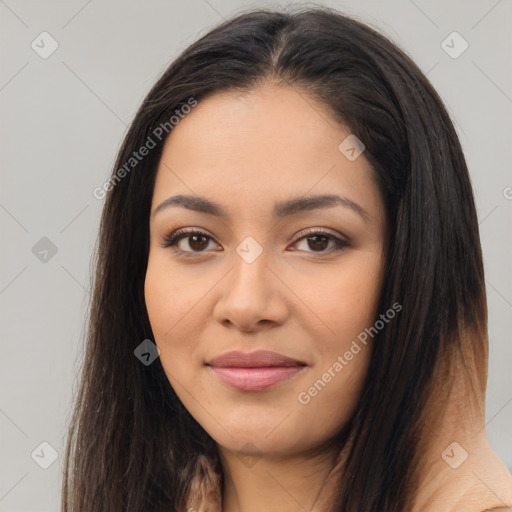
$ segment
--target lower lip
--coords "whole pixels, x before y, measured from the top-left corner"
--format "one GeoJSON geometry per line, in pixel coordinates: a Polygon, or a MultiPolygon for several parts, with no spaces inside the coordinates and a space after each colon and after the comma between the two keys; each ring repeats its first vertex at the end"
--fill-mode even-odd
{"type": "Polygon", "coordinates": [[[265,367],[251,368],[229,367],[211,367],[212,371],[224,382],[230,386],[239,390],[246,391],[258,391],[267,389],[283,381],[290,379],[299,372],[304,369],[304,366],[289,366],[287,367],[265,367]]]}

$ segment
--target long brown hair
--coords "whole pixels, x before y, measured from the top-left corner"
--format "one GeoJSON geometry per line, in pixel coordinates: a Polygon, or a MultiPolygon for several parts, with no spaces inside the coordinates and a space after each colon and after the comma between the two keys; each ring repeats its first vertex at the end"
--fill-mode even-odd
{"type": "Polygon", "coordinates": [[[397,301],[404,310],[376,336],[364,392],[350,425],[354,440],[340,487],[340,512],[409,511],[417,486],[418,444],[422,429],[422,411],[436,384],[432,376],[444,374],[460,357],[479,361],[480,369],[468,372],[477,397],[482,398],[485,389],[487,346],[487,315],[481,251],[474,200],[465,159],[451,120],[439,96],[414,62],[384,35],[362,23],[325,7],[289,12],[268,9],[247,11],[217,26],[185,50],[166,70],[141,104],[118,153],[101,220],[94,287],[81,379],[68,437],[62,499],[63,512],[178,511],[191,481],[194,463],[202,454],[219,464],[214,442],[182,405],[166,377],[159,359],[147,367],[134,356],[134,350],[144,339],[154,340],[144,301],[144,282],[149,250],[149,215],[155,176],[165,137],[121,179],[118,172],[158,128],[193,98],[198,102],[217,91],[248,90],[269,79],[312,93],[365,144],[365,156],[371,164],[386,205],[389,225],[386,256],[386,272],[378,311],[386,311],[397,301]]]}

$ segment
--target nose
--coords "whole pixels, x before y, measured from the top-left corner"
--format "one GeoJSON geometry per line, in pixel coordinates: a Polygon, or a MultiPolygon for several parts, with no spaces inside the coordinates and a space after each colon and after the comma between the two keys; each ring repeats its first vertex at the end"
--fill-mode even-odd
{"type": "Polygon", "coordinates": [[[285,322],[289,311],[286,294],[287,289],[274,270],[269,268],[265,250],[255,261],[249,263],[235,253],[233,259],[233,267],[222,282],[220,296],[214,308],[213,315],[216,321],[229,328],[235,328],[242,332],[253,332],[281,325],[285,322]]]}

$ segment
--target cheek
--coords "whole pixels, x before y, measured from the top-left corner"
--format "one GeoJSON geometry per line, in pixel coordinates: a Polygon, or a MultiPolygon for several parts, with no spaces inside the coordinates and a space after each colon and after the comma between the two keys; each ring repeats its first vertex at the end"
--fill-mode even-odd
{"type": "MultiPolygon", "coordinates": [[[[375,331],[371,329],[381,313],[378,309],[382,282],[382,258],[379,252],[352,252],[330,276],[324,275],[321,282],[327,283],[323,288],[323,293],[316,287],[314,293],[308,295],[308,306],[320,316],[323,326],[314,334],[311,328],[312,322],[304,320],[301,328],[310,332],[317,341],[314,345],[318,363],[302,390],[305,393],[303,403],[308,402],[309,416],[322,415],[322,407],[331,414],[323,413],[332,428],[347,420],[357,404],[367,374],[375,331]]],[[[310,279],[304,281],[304,292],[310,279]]]]}
{"type": "Polygon", "coordinates": [[[189,268],[181,269],[176,267],[165,254],[156,251],[155,255],[150,255],[146,273],[144,294],[147,309],[154,336],[162,343],[167,339],[176,338],[176,332],[182,330],[184,325],[190,321],[190,317],[196,316],[198,311],[201,307],[200,303],[211,287],[206,276],[199,275],[199,271],[189,268]]]}
{"type": "Polygon", "coordinates": [[[174,375],[177,371],[171,366],[178,366],[186,359],[188,365],[198,339],[194,334],[199,328],[197,313],[201,308],[200,298],[206,293],[199,281],[184,277],[182,273],[176,271],[169,262],[158,256],[149,259],[145,282],[145,302],[155,342],[160,351],[160,359],[165,370],[174,375]],[[186,343],[180,342],[187,339],[186,343]]]}
{"type": "MultiPolygon", "coordinates": [[[[378,308],[382,283],[381,274],[382,259],[380,252],[354,251],[344,257],[342,264],[329,268],[317,273],[313,279],[306,271],[300,272],[295,271],[295,281],[297,294],[304,298],[305,305],[322,321],[322,338],[324,342],[318,344],[318,348],[328,352],[334,349],[341,351],[366,328],[372,325],[379,313],[378,308]]],[[[313,323],[311,315],[303,315],[302,322],[303,327],[310,330],[313,323]]]]}
{"type": "Polygon", "coordinates": [[[334,436],[350,419],[359,401],[366,376],[371,354],[371,347],[360,347],[360,351],[349,361],[341,354],[332,357],[326,359],[326,364],[312,375],[297,397],[300,404],[299,408],[307,435],[311,435],[318,439],[334,436]]]}
{"type": "Polygon", "coordinates": [[[350,254],[345,266],[341,267],[337,273],[337,278],[339,281],[337,292],[344,309],[351,309],[359,313],[358,317],[362,319],[374,316],[380,293],[381,283],[382,256],[380,252],[374,252],[358,251],[350,254]]]}

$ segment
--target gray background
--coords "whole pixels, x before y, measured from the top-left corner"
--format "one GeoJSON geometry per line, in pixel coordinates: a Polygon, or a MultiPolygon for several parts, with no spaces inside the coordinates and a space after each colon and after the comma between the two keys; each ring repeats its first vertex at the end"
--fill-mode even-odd
{"type": "MultiPolygon", "coordinates": [[[[41,1],[0,0],[0,72],[1,160],[0,221],[2,232],[0,280],[1,334],[0,380],[0,511],[59,511],[63,446],[82,343],[90,282],[90,263],[103,202],[94,198],[91,191],[105,182],[126,129],[142,99],[157,77],[180,51],[221,20],[247,7],[271,5],[233,0],[148,1],[92,0],[41,1]],[[57,50],[45,60],[30,47],[33,41],[42,47],[40,34],[45,30],[58,42],[57,50]],[[60,457],[46,470],[38,465],[50,462],[51,450],[39,446],[44,440],[54,447],[60,457]],[[46,236],[58,251],[44,253],[46,241],[38,242],[46,236]]],[[[455,123],[468,162],[475,191],[484,254],[489,312],[490,361],[487,400],[487,432],[492,445],[512,471],[512,385],[510,332],[512,327],[512,245],[510,237],[512,206],[511,142],[512,138],[512,2],[508,0],[437,0],[318,2],[355,16],[385,32],[417,62],[443,98],[455,123]],[[456,59],[447,54],[441,43],[455,30],[468,42],[469,48],[456,59]]],[[[44,40],[44,52],[51,48],[49,38],[44,40]]],[[[457,52],[462,41],[449,43],[457,52]]]]}

